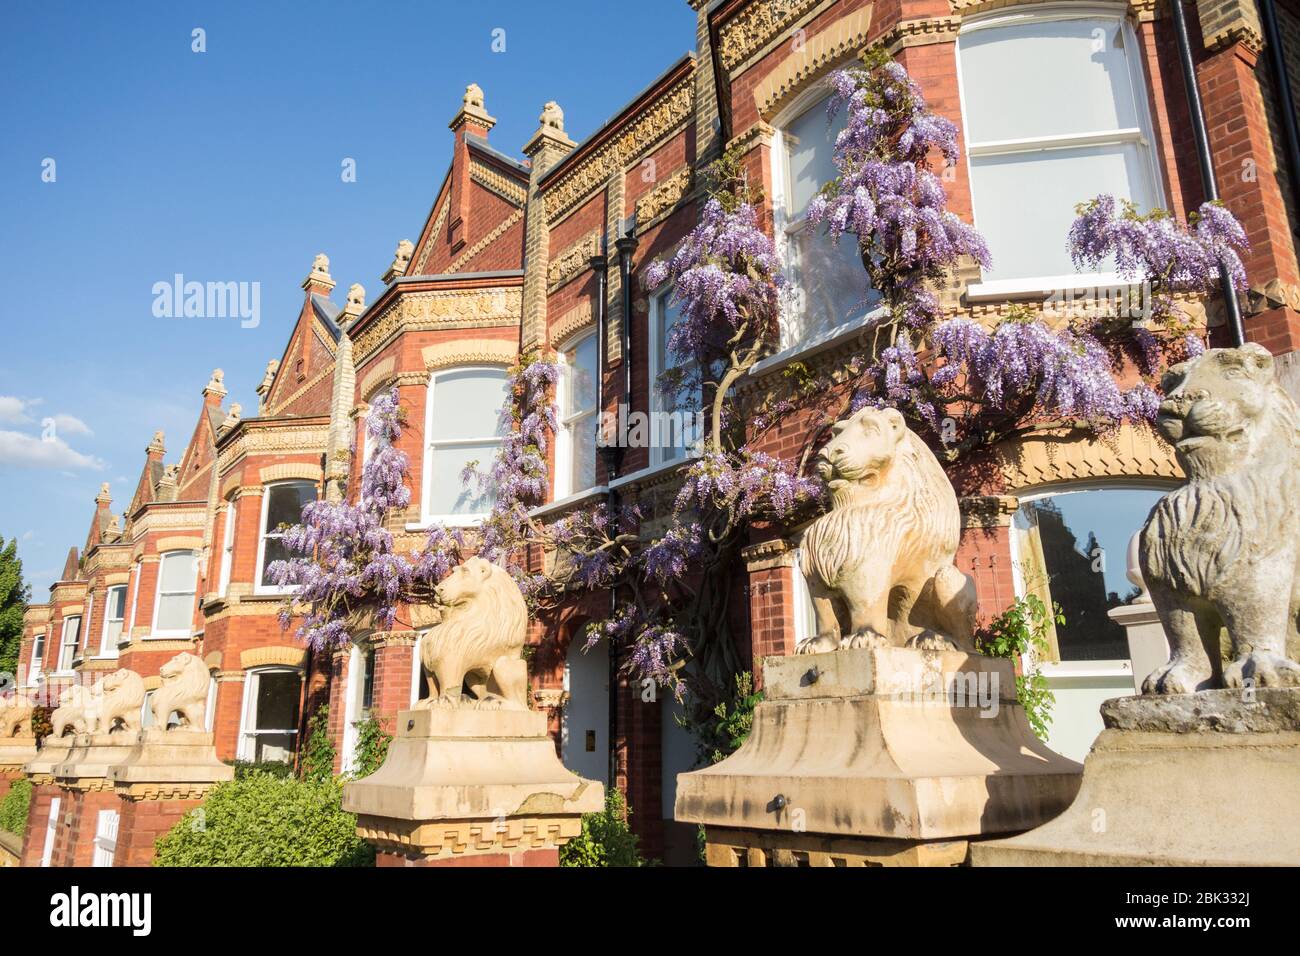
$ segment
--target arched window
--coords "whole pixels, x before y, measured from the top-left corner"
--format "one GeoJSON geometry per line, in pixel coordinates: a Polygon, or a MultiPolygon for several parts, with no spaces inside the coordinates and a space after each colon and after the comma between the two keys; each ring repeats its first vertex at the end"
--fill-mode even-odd
{"type": "Polygon", "coordinates": [[[1119,284],[1118,277],[1110,273],[1081,280],[1071,262],[1066,242],[1077,204],[1105,193],[1134,201],[1144,211],[1163,204],[1158,162],[1153,147],[1140,45],[1119,4],[1059,3],[1005,10],[963,22],[958,44],[959,77],[975,224],[987,239],[994,263],[972,295],[992,296],[1013,291],[1047,291],[1119,284]]]}
{"type": "Polygon", "coordinates": [[[490,511],[493,499],[490,490],[462,480],[462,473],[469,463],[476,462],[480,471],[486,473],[492,465],[504,434],[499,415],[507,398],[507,376],[504,369],[493,367],[467,367],[437,371],[431,376],[428,395],[423,483],[422,512],[424,523],[439,521],[463,525],[476,523],[490,511]]]}
{"type": "Polygon", "coordinates": [[[556,440],[556,470],[553,496],[558,500],[594,487],[596,480],[596,441],[599,362],[597,337],[595,333],[586,333],[559,348],[561,370],[557,394],[559,413],[559,429],[556,440]]]}

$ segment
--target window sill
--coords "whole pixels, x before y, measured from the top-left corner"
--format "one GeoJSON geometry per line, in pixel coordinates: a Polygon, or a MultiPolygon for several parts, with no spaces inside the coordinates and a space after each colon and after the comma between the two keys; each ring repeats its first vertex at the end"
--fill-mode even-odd
{"type": "Polygon", "coordinates": [[[966,290],[967,300],[972,303],[979,303],[1004,300],[1046,300],[1061,295],[1064,305],[1064,294],[1101,289],[1126,289],[1140,286],[1142,282],[1122,278],[1118,273],[1082,274],[1006,279],[970,284],[966,290]]]}
{"type": "Polygon", "coordinates": [[[473,528],[482,525],[486,519],[487,515],[473,515],[469,516],[459,515],[457,516],[433,516],[422,519],[418,522],[407,522],[404,526],[404,530],[408,532],[426,532],[436,525],[442,525],[448,529],[463,528],[473,528]]]}
{"type": "Polygon", "coordinates": [[[598,485],[580,492],[566,496],[555,501],[538,506],[528,512],[529,517],[546,517],[570,509],[576,505],[597,497],[608,494],[609,487],[605,485],[598,485]]]}
{"type": "Polygon", "coordinates": [[[614,490],[630,485],[636,485],[647,482],[653,479],[666,476],[698,459],[699,455],[687,455],[681,458],[677,458],[655,464],[615,479],[608,484],[607,489],[614,490]]]}
{"type": "Polygon", "coordinates": [[[750,369],[748,374],[755,377],[765,375],[778,370],[796,361],[801,360],[843,344],[850,340],[872,321],[886,314],[886,310],[882,307],[873,310],[861,317],[842,324],[810,339],[785,348],[759,361],[750,369]]]}
{"type": "Polygon", "coordinates": [[[1111,678],[1121,678],[1131,681],[1133,675],[1131,661],[1126,660],[1102,660],[1047,662],[1041,664],[1040,671],[1044,677],[1050,680],[1069,680],[1111,678]]]}
{"type": "Polygon", "coordinates": [[[145,642],[152,641],[165,641],[188,640],[192,640],[192,632],[187,631],[159,632],[155,632],[144,636],[140,639],[145,642]]]}

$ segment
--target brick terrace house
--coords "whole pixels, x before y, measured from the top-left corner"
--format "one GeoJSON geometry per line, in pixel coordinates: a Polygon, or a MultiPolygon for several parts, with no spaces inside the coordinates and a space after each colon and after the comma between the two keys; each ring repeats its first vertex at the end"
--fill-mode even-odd
{"type": "MultiPolygon", "coordinates": [[[[275,619],[282,597],[264,571],[281,550],[276,529],[310,499],[358,487],[368,400],[394,386],[410,420],[401,440],[412,466],[412,506],[395,529],[414,547],[434,519],[469,524],[487,509],[456,480],[464,462],[490,456],[508,368],[525,348],[540,347],[563,365],[548,517],[598,500],[613,486],[651,513],[671,497],[685,448],[629,449],[617,476],[607,474],[595,448],[596,379],[603,367],[610,410],[630,364],[633,410],[653,411],[672,311],[667,289],[643,290],[639,272],[689,231],[702,203],[697,171],[728,147],[740,149],[802,306],[783,315],[781,348],[754,369],[743,389],[773,389],[791,362],[831,370],[860,345],[863,273],[848,247],[835,247],[804,221],[808,199],[831,174],[826,74],[880,42],[916,77],[931,107],[960,125],[964,158],[946,179],[951,208],[988,237],[996,267],[959,274],[943,293],[947,310],[992,322],[1014,302],[1042,311],[1052,290],[1116,285],[1115,276],[1076,276],[1064,244],[1074,205],[1105,191],[1184,216],[1205,199],[1171,11],[1166,2],[1017,2],[995,0],[690,0],[698,12],[695,52],[670,65],[583,143],[570,139],[559,107],[547,103],[536,132],[522,147],[488,143],[493,124],[481,89],[471,84],[452,122],[452,159],[417,237],[402,242],[370,305],[357,285],[336,305],[326,258],[318,256],[283,354],[268,365],[256,418],[223,408],[220,373],[204,389],[200,419],[177,465],[166,465],[162,435],[155,435],[129,506],[119,518],[102,488],[83,550],[73,552],[47,603],[28,609],[21,680],[56,687],[122,665],[155,680],[159,664],[180,648],[202,655],[213,672],[213,725],[222,758],[282,759],[294,752],[308,716],[328,700],[342,770],[351,763],[356,721],[366,712],[390,718],[422,693],[416,628],[360,635],[349,650],[312,656],[275,619]],[[620,275],[618,245],[635,239],[630,278],[620,275]]],[[[1100,728],[1098,701],[1133,691],[1134,674],[1123,632],[1105,612],[1132,595],[1121,555],[1155,499],[1182,477],[1167,448],[1148,434],[1126,429],[1111,443],[1026,441],[1008,449],[963,505],[967,520],[958,564],[976,578],[986,617],[1030,590],[1062,603],[1068,616],[1042,666],[1058,699],[1050,744],[1078,759],[1100,728]]],[[[1219,191],[1250,234],[1244,331],[1274,352],[1289,390],[1297,393],[1300,305],[1293,128],[1285,113],[1300,90],[1300,3],[1217,0],[1187,7],[1192,54],[1219,191]]],[[[581,651],[573,637],[609,598],[590,594],[531,626],[532,690],[571,769],[624,788],[647,849],[672,861],[691,856],[693,833],[671,821],[676,773],[692,767],[695,747],[673,718],[673,702],[644,702],[619,677],[611,695],[609,650],[581,651]]],[[[750,543],[734,634],[747,659],[790,652],[811,626],[806,589],[796,568],[799,528],[750,543]]],[[[807,440],[806,422],[792,421],[772,434],[770,450],[790,456],[807,440]]],[[[1223,340],[1222,302],[1204,306],[1212,337],[1223,340]]]]}

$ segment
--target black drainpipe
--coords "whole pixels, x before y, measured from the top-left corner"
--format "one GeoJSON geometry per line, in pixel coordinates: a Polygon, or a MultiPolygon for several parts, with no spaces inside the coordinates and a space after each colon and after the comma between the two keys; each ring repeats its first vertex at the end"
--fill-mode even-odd
{"type": "MultiPolygon", "coordinates": [[[[1277,20],[1275,0],[1260,0],[1259,4],[1266,48],[1269,55],[1271,77],[1276,91],[1278,108],[1280,112],[1286,141],[1286,155],[1292,198],[1293,214],[1300,218],[1300,131],[1290,77],[1284,54],[1282,35],[1277,20]]],[[[1293,223],[1293,233],[1300,232],[1300,224],[1293,223]]]]}
{"type": "MultiPolygon", "coordinates": [[[[603,253],[589,260],[597,279],[597,353],[598,357],[597,398],[598,419],[597,426],[598,447],[606,469],[606,485],[617,473],[622,450],[618,445],[616,436],[604,436],[601,420],[606,412],[606,376],[609,365],[606,349],[608,326],[607,299],[608,257],[603,253]],[[612,445],[601,443],[602,437],[615,439],[612,445]]],[[[611,639],[608,643],[609,663],[607,677],[607,763],[608,785],[614,786],[616,764],[616,742],[617,658],[615,644],[611,639]]],[[[609,613],[611,620],[618,607],[618,593],[614,586],[609,591],[609,613]]],[[[607,506],[611,514],[616,512],[618,505],[617,491],[611,490],[607,492],[607,506]]]]}
{"type": "MultiPolygon", "coordinates": [[[[1208,140],[1205,116],[1197,82],[1182,0],[1175,0],[1171,5],[1184,82],[1197,152],[1205,201],[1217,201],[1219,197],[1208,140]]],[[[1227,322],[1234,346],[1242,346],[1246,339],[1236,292],[1226,265],[1221,262],[1219,267],[1222,292],[1227,313],[1227,322]]]]}

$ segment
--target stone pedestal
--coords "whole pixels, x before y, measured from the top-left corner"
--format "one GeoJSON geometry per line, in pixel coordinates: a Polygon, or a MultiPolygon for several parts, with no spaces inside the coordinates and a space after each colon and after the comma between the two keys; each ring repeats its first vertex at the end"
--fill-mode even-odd
{"type": "Polygon", "coordinates": [[[1039,828],[1011,839],[974,846],[971,861],[978,866],[1223,866],[1300,865],[1300,689],[1260,689],[1246,700],[1241,690],[1220,690],[1186,695],[1129,697],[1110,700],[1101,706],[1105,728],[1086,760],[1079,796],[1064,814],[1039,828]]]}
{"type": "Polygon", "coordinates": [[[968,841],[1031,829],[1066,809],[1078,789],[1080,766],[1048,749],[1034,736],[1016,696],[1011,662],[957,652],[886,647],[764,659],[765,697],[756,710],[752,731],[741,749],[721,763],[678,776],[676,819],[705,825],[709,865],[955,865],[965,859],[968,841]]]}
{"type": "Polygon", "coordinates": [[[24,767],[38,756],[35,736],[0,739],[0,800],[3,800],[8,793],[14,781],[25,776],[24,767]]]}
{"type": "Polygon", "coordinates": [[[77,734],[63,762],[53,765],[51,776],[60,790],[60,821],[56,834],[51,866],[88,867],[96,864],[96,837],[100,833],[102,816],[118,813],[119,801],[108,777],[110,770],[130,752],[135,737],[122,732],[106,734],[77,734]]]}
{"type": "Polygon", "coordinates": [[[581,832],[581,815],[603,809],[603,785],[576,776],[562,765],[546,729],[546,716],[539,712],[464,708],[405,711],[398,715],[397,734],[390,745],[386,761],[374,775],[344,786],[343,809],[358,815],[358,833],[376,847],[379,866],[558,866],[558,848],[581,832]]]}
{"type": "Polygon", "coordinates": [[[167,730],[152,728],[142,732],[128,755],[111,770],[109,779],[120,802],[118,828],[112,866],[147,866],[152,864],[157,839],[168,831],[190,810],[199,804],[217,784],[234,779],[234,769],[217,759],[212,733],[182,728],[167,730]]]}

